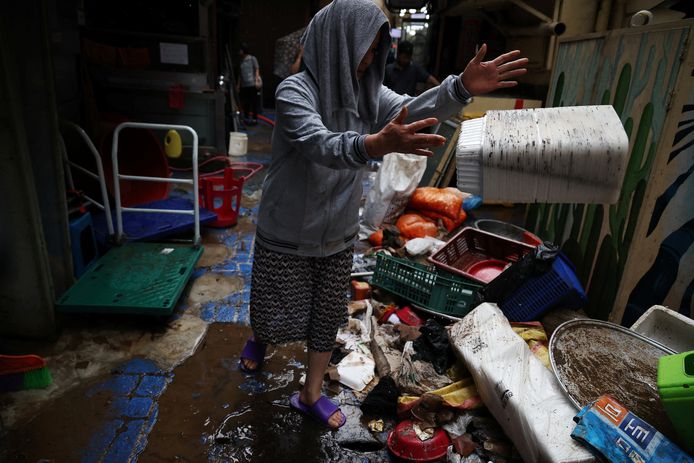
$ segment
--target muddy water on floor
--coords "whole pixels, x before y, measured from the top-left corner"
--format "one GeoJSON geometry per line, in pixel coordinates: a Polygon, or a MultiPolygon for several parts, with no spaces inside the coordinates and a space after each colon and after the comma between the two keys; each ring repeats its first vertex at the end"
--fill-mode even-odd
{"type": "Polygon", "coordinates": [[[339,433],[333,433],[289,408],[287,398],[299,388],[299,378],[304,368],[305,353],[301,345],[295,344],[271,351],[262,373],[255,375],[245,374],[238,370],[238,355],[250,331],[245,327],[216,324],[211,326],[206,339],[195,355],[174,370],[175,378],[159,401],[159,419],[148,439],[149,443],[138,461],[225,461],[241,463],[252,462],[374,462],[387,460],[382,451],[378,454],[373,452],[383,446],[376,441],[368,442],[370,437],[362,438],[366,443],[361,446],[353,442],[338,444],[339,433]]]}
{"type": "Polygon", "coordinates": [[[196,268],[203,267],[210,267],[219,264],[221,264],[228,260],[231,256],[231,252],[228,247],[223,244],[217,243],[209,243],[204,242],[203,253],[196,265],[196,268]]]}
{"type": "Polygon", "coordinates": [[[228,276],[213,272],[209,272],[194,281],[189,292],[187,303],[190,305],[212,301],[217,301],[227,296],[243,290],[245,282],[242,276],[228,276]]]}
{"type": "Polygon", "coordinates": [[[109,418],[109,412],[112,396],[111,392],[98,392],[87,399],[87,391],[100,380],[96,379],[73,389],[47,406],[32,420],[0,437],[0,462],[76,462],[81,460],[94,432],[100,429],[109,418]]]}

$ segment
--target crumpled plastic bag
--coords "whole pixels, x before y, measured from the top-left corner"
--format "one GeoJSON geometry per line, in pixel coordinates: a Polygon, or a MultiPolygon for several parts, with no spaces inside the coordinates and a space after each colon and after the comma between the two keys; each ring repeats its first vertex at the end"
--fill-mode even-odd
{"type": "Polygon", "coordinates": [[[466,457],[463,457],[455,452],[453,445],[452,445],[447,448],[447,463],[484,463],[484,460],[475,453],[473,453],[466,457]]]}
{"type": "Polygon", "coordinates": [[[368,346],[371,340],[371,333],[372,329],[371,322],[371,318],[373,311],[371,304],[367,301],[366,310],[363,320],[353,317],[348,318],[347,325],[340,327],[336,337],[336,341],[344,346],[347,350],[356,351],[365,351],[361,346],[368,346]]]}
{"type": "Polygon", "coordinates": [[[428,255],[435,252],[443,246],[445,242],[435,238],[426,236],[428,237],[415,238],[408,241],[405,246],[407,253],[412,256],[428,255]]]}
{"type": "Polygon", "coordinates": [[[378,171],[373,185],[367,194],[360,225],[359,240],[365,240],[383,224],[392,224],[406,207],[412,193],[416,188],[426,169],[427,158],[413,154],[391,153],[383,156],[383,161],[378,171]]]}
{"type": "Polygon", "coordinates": [[[413,345],[415,352],[412,359],[419,360],[423,360],[431,363],[437,373],[442,374],[452,365],[455,359],[449,344],[448,336],[444,326],[440,324],[433,318],[429,318],[419,329],[422,335],[414,341],[413,345]]]}
{"type": "Polygon", "coordinates": [[[461,410],[467,410],[480,408],[484,405],[478,394],[476,387],[472,378],[467,378],[439,389],[428,391],[421,396],[406,395],[401,395],[398,400],[398,414],[402,416],[406,415],[408,411],[413,409],[424,399],[429,395],[434,395],[442,397],[442,404],[449,407],[461,410]]]}
{"type": "Polygon", "coordinates": [[[381,378],[374,388],[368,394],[359,407],[365,414],[378,416],[384,418],[397,418],[397,402],[400,395],[401,394],[394,381],[389,375],[381,378]]]}
{"type": "Polygon", "coordinates": [[[545,367],[552,371],[548,347],[548,339],[544,328],[540,322],[512,322],[511,326],[514,332],[520,336],[524,340],[525,340],[532,353],[540,360],[545,367]]]}
{"type": "Polygon", "coordinates": [[[451,438],[454,438],[462,435],[466,433],[469,425],[472,421],[473,417],[469,412],[462,414],[458,416],[456,420],[450,423],[445,424],[442,426],[448,433],[451,438]]]}
{"type": "Polygon", "coordinates": [[[431,363],[411,359],[414,353],[413,342],[409,341],[404,346],[401,364],[397,370],[391,374],[398,387],[403,393],[407,393],[419,396],[429,391],[442,388],[448,385],[452,382],[447,376],[438,374],[431,363]]]}
{"type": "Polygon", "coordinates": [[[376,363],[377,370],[380,376],[385,376],[399,369],[402,361],[402,354],[396,347],[398,340],[398,335],[394,330],[394,326],[389,324],[379,325],[375,317],[372,317],[372,328],[373,326],[372,340],[370,344],[370,349],[376,363]]]}
{"type": "Polygon", "coordinates": [[[352,352],[344,358],[340,362],[336,367],[340,383],[356,391],[361,391],[374,379],[374,370],[375,364],[373,359],[365,355],[358,352],[352,352]]]}

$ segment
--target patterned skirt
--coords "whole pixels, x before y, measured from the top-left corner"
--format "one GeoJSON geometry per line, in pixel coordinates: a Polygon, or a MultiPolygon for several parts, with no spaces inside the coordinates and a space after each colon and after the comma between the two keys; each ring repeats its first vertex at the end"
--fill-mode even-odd
{"type": "Polygon", "coordinates": [[[308,349],[317,352],[327,352],[333,350],[338,329],[347,319],[347,296],[353,256],[353,247],[332,256],[322,257],[306,257],[274,252],[256,243],[254,253],[250,306],[251,325],[257,340],[269,344],[280,344],[296,341],[306,341],[308,349]]]}

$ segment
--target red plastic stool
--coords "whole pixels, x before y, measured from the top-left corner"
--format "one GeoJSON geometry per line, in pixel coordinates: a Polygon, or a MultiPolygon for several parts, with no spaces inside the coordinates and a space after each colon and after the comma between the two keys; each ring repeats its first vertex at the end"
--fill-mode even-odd
{"type": "Polygon", "coordinates": [[[210,176],[201,178],[199,187],[200,191],[200,206],[217,214],[218,219],[205,225],[218,228],[224,228],[232,226],[237,223],[241,200],[243,185],[246,177],[234,178],[234,168],[229,167],[225,168],[223,177],[210,176]]]}

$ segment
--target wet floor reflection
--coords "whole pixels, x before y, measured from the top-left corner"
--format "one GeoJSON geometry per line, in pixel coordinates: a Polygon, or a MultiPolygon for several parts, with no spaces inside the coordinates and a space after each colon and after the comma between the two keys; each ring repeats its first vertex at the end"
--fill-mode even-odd
{"type": "Polygon", "coordinates": [[[384,445],[386,432],[374,437],[364,426],[357,399],[350,392],[344,391],[332,399],[339,402],[347,418],[347,424],[337,432],[330,431],[312,418],[304,416],[289,407],[289,397],[300,388],[299,379],[304,369],[305,352],[301,344],[293,344],[274,351],[270,350],[262,372],[247,375],[238,369],[238,354],[249,332],[248,328],[234,325],[212,325],[203,344],[196,354],[174,370],[175,378],[160,401],[159,419],[149,437],[149,443],[139,461],[200,461],[246,463],[265,462],[370,462],[389,461],[384,445]]]}

